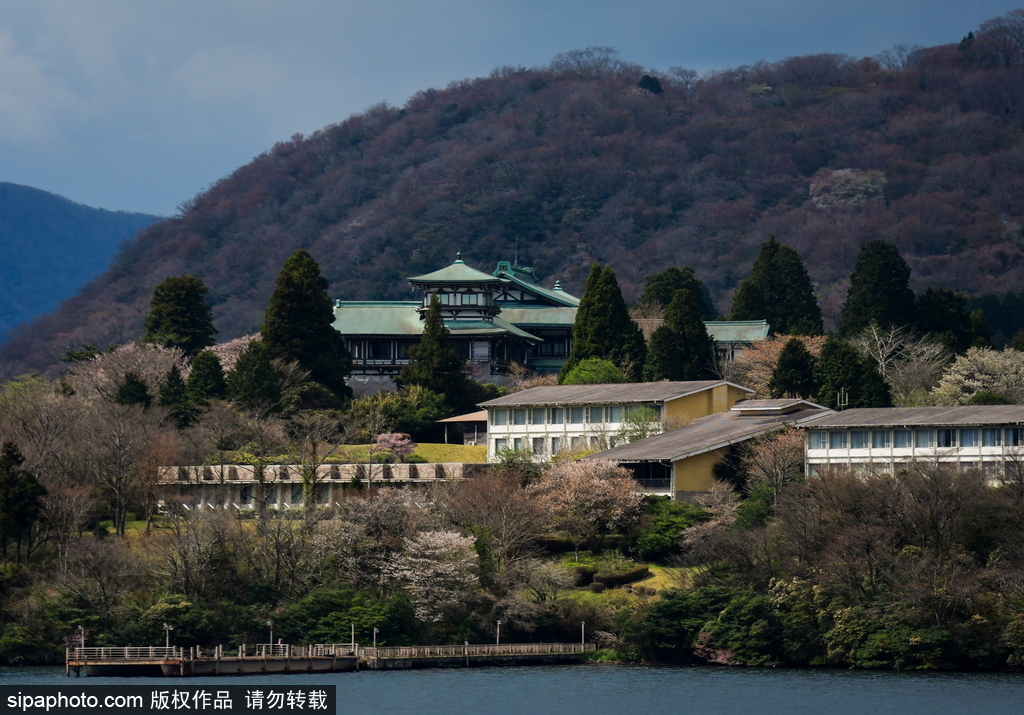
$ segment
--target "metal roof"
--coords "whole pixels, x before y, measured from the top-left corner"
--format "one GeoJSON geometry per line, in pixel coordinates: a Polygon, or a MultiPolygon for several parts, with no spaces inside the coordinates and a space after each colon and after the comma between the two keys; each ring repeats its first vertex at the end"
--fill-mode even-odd
{"type": "Polygon", "coordinates": [[[510,323],[524,327],[570,327],[574,325],[577,308],[573,307],[524,307],[518,308],[502,307],[499,315],[510,323]]]}
{"type": "Polygon", "coordinates": [[[830,427],[864,427],[869,428],[892,427],[943,426],[968,426],[1024,424],[1024,405],[992,405],[988,406],[952,406],[889,408],[856,408],[833,413],[803,425],[807,428],[830,427]]]}
{"type": "Polygon", "coordinates": [[[764,339],[768,336],[770,326],[766,320],[752,320],[750,321],[705,321],[705,327],[709,335],[717,343],[751,342],[764,339]]]}
{"type": "Polygon", "coordinates": [[[462,335],[489,335],[510,334],[532,343],[541,343],[543,340],[509,323],[499,316],[496,316],[489,321],[485,320],[446,320],[445,324],[454,338],[462,335]]]}
{"type": "Polygon", "coordinates": [[[722,385],[729,385],[749,393],[754,393],[751,389],[723,380],[579,385],[539,386],[481,403],[481,407],[491,407],[549,405],[663,402],[710,389],[722,385]]]}
{"type": "Polygon", "coordinates": [[[486,410],[481,410],[476,412],[459,415],[453,417],[437,420],[438,423],[454,423],[477,422],[487,422],[487,414],[486,410]]]}
{"type": "Polygon", "coordinates": [[[432,283],[455,284],[465,283],[482,284],[500,284],[502,280],[493,276],[466,265],[461,259],[457,259],[453,264],[433,272],[419,276],[408,278],[409,282],[414,284],[423,283],[432,283]]]}
{"type": "Polygon", "coordinates": [[[767,414],[747,415],[735,410],[717,413],[695,420],[689,425],[591,455],[587,458],[598,458],[630,463],[643,462],[673,462],[692,456],[720,449],[755,437],[788,424],[797,424],[828,412],[825,408],[801,410],[786,414],[767,414]]]}
{"type": "Polygon", "coordinates": [[[422,305],[419,301],[364,301],[342,302],[335,303],[333,327],[345,336],[419,336],[424,328],[417,309],[422,305]]]}

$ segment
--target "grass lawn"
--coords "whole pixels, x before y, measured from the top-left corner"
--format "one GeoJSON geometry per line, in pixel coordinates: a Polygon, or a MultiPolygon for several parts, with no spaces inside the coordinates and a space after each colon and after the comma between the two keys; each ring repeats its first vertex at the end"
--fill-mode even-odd
{"type": "MultiPolygon", "coordinates": [[[[430,463],[481,462],[486,462],[487,446],[474,446],[455,444],[427,443],[419,443],[413,455],[420,457],[430,463]]],[[[336,449],[331,460],[340,463],[364,463],[368,461],[370,445],[343,445],[336,449]]]]}

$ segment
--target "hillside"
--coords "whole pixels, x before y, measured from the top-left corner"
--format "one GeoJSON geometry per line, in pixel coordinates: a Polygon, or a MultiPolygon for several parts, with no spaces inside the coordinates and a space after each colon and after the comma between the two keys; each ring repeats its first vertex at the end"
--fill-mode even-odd
{"type": "Polygon", "coordinates": [[[485,77],[417,93],[401,108],[379,106],[311,135],[282,142],[187,203],[179,216],[151,227],[119,255],[110,269],[56,312],[37,321],[0,349],[5,374],[51,365],[69,344],[119,342],[138,336],[153,287],[168,275],[194,273],[209,285],[220,338],[230,338],[258,327],[278,269],[295,248],[310,249],[339,299],[384,299],[409,295],[405,278],[446,265],[460,249],[468,262],[484,269],[518,251],[520,260],[578,295],[591,262],[609,262],[629,298],[636,298],[645,275],[671,265],[692,264],[723,311],[732,292],[748,271],[760,244],[772,233],[802,253],[827,317],[839,313],[854,258],[863,242],[882,237],[897,245],[914,270],[914,287],[944,286],[976,295],[1024,288],[1024,208],[1019,199],[1024,183],[1024,45],[996,22],[963,43],[860,59],[831,54],[792,58],[698,76],[686,69],[655,73],[599,50],[568,52],[543,69],[502,68],[485,77]],[[645,73],[656,74],[658,82],[638,86],[645,73]]]}
{"type": "Polygon", "coordinates": [[[53,310],[64,300],[74,295],[90,280],[101,274],[109,265],[119,246],[134,237],[137,231],[150,225],[157,217],[142,214],[108,211],[84,206],[47,192],[25,186],[0,182],[0,341],[14,327],[53,310]]]}

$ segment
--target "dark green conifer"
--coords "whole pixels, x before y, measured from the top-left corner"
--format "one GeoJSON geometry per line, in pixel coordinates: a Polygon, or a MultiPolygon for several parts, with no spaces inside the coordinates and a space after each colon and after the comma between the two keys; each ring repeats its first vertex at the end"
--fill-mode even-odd
{"type": "Polygon", "coordinates": [[[855,348],[840,339],[832,337],[826,341],[819,356],[814,372],[814,381],[817,387],[816,402],[830,408],[837,408],[839,404],[839,393],[845,390],[846,408],[892,407],[892,399],[890,389],[872,362],[860,355],[855,348]]]}
{"type": "Polygon", "coordinates": [[[214,399],[221,399],[227,396],[227,385],[220,359],[215,353],[208,351],[202,351],[192,361],[190,373],[186,382],[186,396],[193,405],[204,406],[214,399]]]}
{"type": "Polygon", "coordinates": [[[307,250],[299,249],[283,265],[265,313],[265,321],[261,329],[261,335],[268,358],[296,362],[304,369],[309,371],[311,379],[323,385],[342,398],[351,397],[351,390],[345,381],[352,368],[351,356],[340,333],[333,326],[333,305],[327,293],[328,282],[321,274],[319,266],[307,250]]]}
{"type": "Polygon", "coordinates": [[[280,403],[281,391],[279,377],[261,341],[253,339],[240,355],[227,379],[229,393],[232,399],[242,408],[255,411],[263,411],[276,409],[280,403]]]}
{"type": "Polygon", "coordinates": [[[643,379],[647,382],[655,382],[665,380],[678,380],[683,371],[681,336],[677,331],[665,324],[661,324],[653,333],[648,344],[646,359],[643,371],[643,379]]]}
{"type": "Polygon", "coordinates": [[[768,241],[762,244],[749,276],[742,282],[732,300],[729,320],[767,320],[771,331],[777,334],[821,334],[823,330],[822,314],[816,300],[810,278],[798,253],[792,248],[778,242],[773,234],[768,241]]]}
{"type": "Polygon", "coordinates": [[[179,348],[189,357],[214,344],[214,336],[217,332],[213,326],[211,309],[207,301],[208,289],[200,279],[190,275],[168,277],[155,288],[151,301],[151,308],[144,325],[144,342],[179,348]]]}
{"type": "Polygon", "coordinates": [[[918,297],[916,305],[917,328],[920,332],[931,335],[945,346],[947,350],[954,354],[962,354],[971,346],[974,340],[970,316],[967,311],[967,296],[948,289],[931,287],[918,297]]]}
{"type": "Polygon", "coordinates": [[[643,291],[636,305],[657,305],[663,310],[669,305],[678,290],[690,290],[697,298],[701,316],[705,320],[713,320],[717,315],[708,289],[696,276],[692,266],[683,266],[682,268],[672,267],[651,275],[646,278],[643,291]]]}
{"type": "Polygon", "coordinates": [[[609,360],[618,366],[632,379],[639,378],[645,358],[646,348],[642,333],[630,316],[613,270],[607,265],[603,270],[595,264],[587,281],[574,324],[573,347],[569,358],[563,367],[560,377],[567,375],[578,362],[593,357],[609,360]]]}
{"type": "Polygon", "coordinates": [[[168,408],[168,417],[180,430],[188,427],[192,420],[193,410],[187,398],[185,382],[177,365],[173,364],[167,374],[157,396],[157,404],[168,408]]]}
{"type": "Polygon", "coordinates": [[[444,396],[447,405],[453,410],[465,407],[466,396],[470,394],[472,386],[464,371],[465,360],[459,356],[448,329],[444,324],[439,301],[436,295],[432,295],[424,317],[423,331],[418,344],[409,348],[409,363],[402,368],[395,382],[401,387],[419,386],[444,396]]]}
{"type": "Polygon", "coordinates": [[[117,390],[114,397],[114,401],[119,404],[126,405],[138,404],[148,409],[152,402],[152,396],[146,383],[134,372],[127,372],[117,390]]]}
{"type": "Polygon", "coordinates": [[[815,360],[806,348],[802,341],[797,338],[792,338],[784,345],[767,386],[772,398],[797,397],[806,399],[812,397],[815,393],[814,374],[815,360]]]}
{"type": "Polygon", "coordinates": [[[38,518],[42,507],[41,498],[46,495],[47,491],[31,472],[21,469],[25,459],[16,444],[12,442],[5,442],[0,449],[0,553],[6,562],[8,547],[12,540],[17,546],[17,560],[20,561],[21,544],[38,518]]]}
{"type": "Polygon", "coordinates": [[[915,322],[914,295],[909,285],[910,269],[894,245],[877,238],[865,244],[859,254],[850,278],[850,284],[838,328],[838,336],[845,337],[856,335],[873,322],[882,327],[910,325],[915,322]]]}
{"type": "Polygon", "coordinates": [[[652,336],[644,368],[644,379],[649,381],[666,380],[699,380],[713,378],[714,354],[714,345],[700,316],[697,298],[692,291],[683,289],[676,292],[665,312],[665,321],[652,336]]]}

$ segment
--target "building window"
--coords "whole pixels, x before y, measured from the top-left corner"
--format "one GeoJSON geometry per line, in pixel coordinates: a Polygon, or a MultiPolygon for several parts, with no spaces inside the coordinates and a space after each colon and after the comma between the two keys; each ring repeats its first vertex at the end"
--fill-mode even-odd
{"type": "Polygon", "coordinates": [[[829,449],[847,449],[847,431],[829,431],[829,449]]]}
{"type": "MultiPolygon", "coordinates": [[[[435,293],[436,296],[440,305],[449,305],[450,299],[450,295],[446,293],[435,293]]],[[[430,302],[430,301],[429,295],[426,300],[428,307],[430,302]]]]}
{"type": "Polygon", "coordinates": [[[623,407],[619,405],[608,406],[608,422],[613,423],[621,423],[623,416],[623,407]]]}
{"type": "Polygon", "coordinates": [[[815,430],[809,432],[808,447],[810,449],[827,449],[827,434],[825,431],[815,430]]]}
{"type": "Polygon", "coordinates": [[[957,430],[953,429],[939,429],[937,432],[937,438],[936,443],[939,448],[951,448],[957,446],[957,430]]]}
{"type": "Polygon", "coordinates": [[[563,424],[564,415],[564,410],[561,408],[550,408],[550,424],[563,424]]]}
{"type": "Polygon", "coordinates": [[[587,423],[603,423],[603,407],[599,406],[592,406],[587,409],[587,423]]]}
{"type": "Polygon", "coordinates": [[[508,410],[504,409],[496,409],[491,411],[491,423],[496,426],[502,426],[507,425],[508,419],[508,410]]]}
{"type": "Polygon", "coordinates": [[[543,408],[535,408],[531,409],[530,422],[533,425],[545,425],[545,414],[546,410],[543,408]]]}
{"type": "Polygon", "coordinates": [[[242,485],[240,488],[239,497],[240,503],[243,508],[251,505],[253,499],[251,486],[247,485],[242,485]]]}
{"type": "Polygon", "coordinates": [[[301,505],[303,502],[303,484],[292,484],[290,491],[290,501],[291,505],[301,505]]]}
{"type": "Polygon", "coordinates": [[[1002,429],[997,428],[987,428],[982,430],[982,447],[997,447],[1001,446],[1002,429]]]}
{"type": "Polygon", "coordinates": [[[539,456],[544,454],[544,448],[545,438],[532,438],[532,450],[533,454],[539,456]]]}
{"type": "Polygon", "coordinates": [[[850,445],[851,449],[869,449],[869,431],[858,431],[850,431],[850,445]]]}
{"type": "Polygon", "coordinates": [[[893,444],[895,449],[908,449],[912,447],[912,432],[909,430],[895,430],[893,433],[893,444]]]}
{"type": "Polygon", "coordinates": [[[570,424],[582,424],[584,419],[584,407],[572,407],[569,411],[569,420],[570,424]]]}
{"type": "Polygon", "coordinates": [[[558,454],[561,448],[561,439],[558,437],[551,437],[551,454],[558,454]]]}
{"type": "Polygon", "coordinates": [[[583,436],[572,436],[570,443],[572,449],[577,449],[583,446],[583,436]]]}
{"type": "Polygon", "coordinates": [[[415,341],[401,340],[397,342],[397,358],[401,360],[408,359],[409,356],[408,349],[417,344],[415,341]]]}
{"type": "Polygon", "coordinates": [[[915,448],[934,448],[936,445],[936,430],[915,430],[915,448]]]}
{"type": "Polygon", "coordinates": [[[373,360],[391,360],[391,341],[387,340],[370,340],[367,342],[368,350],[367,358],[373,360]]]}
{"type": "Polygon", "coordinates": [[[526,419],[527,409],[513,409],[512,412],[513,419],[512,422],[513,425],[526,425],[526,419]]]}
{"type": "Polygon", "coordinates": [[[466,293],[461,295],[461,305],[478,305],[478,295],[475,293],[466,293]]]}
{"type": "Polygon", "coordinates": [[[960,447],[978,447],[978,429],[965,429],[960,431],[960,447]]]}
{"type": "Polygon", "coordinates": [[[512,445],[514,450],[518,452],[523,450],[523,438],[517,437],[513,439],[512,445]]]}
{"type": "Polygon", "coordinates": [[[1021,446],[1024,442],[1024,428],[1007,428],[1005,431],[1005,439],[1004,446],[1021,446]]]}
{"type": "Polygon", "coordinates": [[[872,447],[876,449],[885,449],[891,447],[891,441],[890,432],[885,430],[881,431],[872,431],[872,447]]]}
{"type": "Polygon", "coordinates": [[[496,454],[507,448],[507,438],[498,438],[494,440],[494,450],[496,454]]]}

